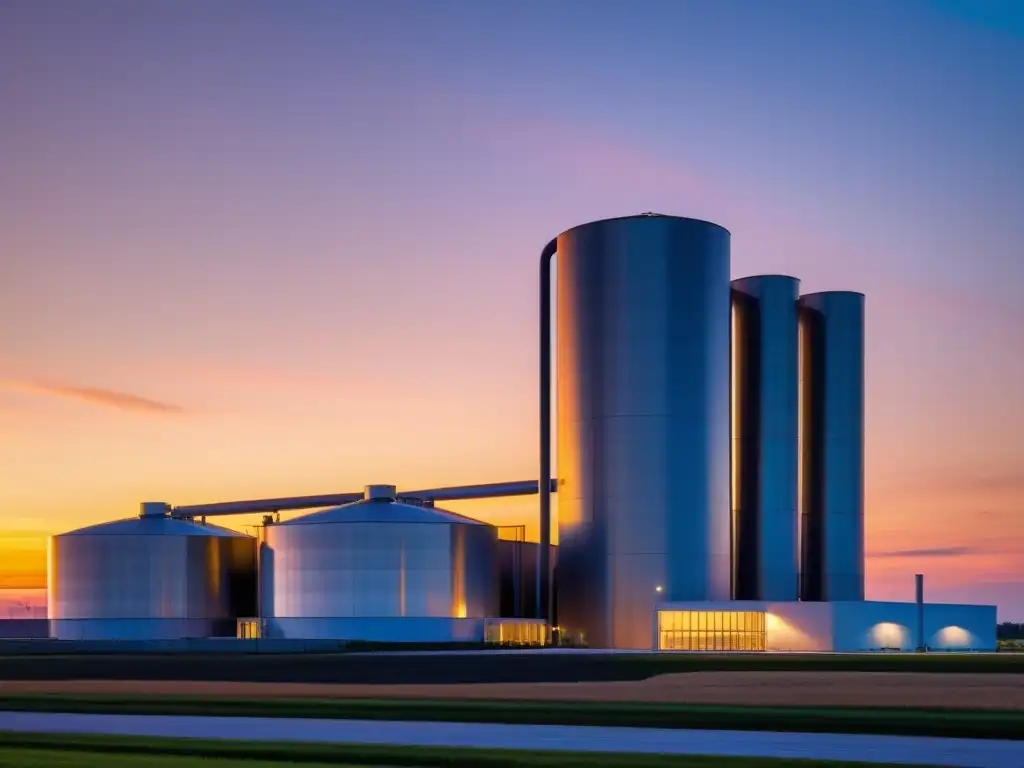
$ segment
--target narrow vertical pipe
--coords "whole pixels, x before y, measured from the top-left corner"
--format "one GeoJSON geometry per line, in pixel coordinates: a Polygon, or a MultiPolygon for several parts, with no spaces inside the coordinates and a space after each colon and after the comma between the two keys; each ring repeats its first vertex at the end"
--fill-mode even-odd
{"type": "Polygon", "coordinates": [[[550,272],[551,260],[557,248],[557,238],[550,241],[542,252],[540,260],[540,345],[539,377],[540,435],[540,467],[538,487],[540,499],[539,513],[540,533],[540,550],[538,554],[536,597],[537,616],[551,624],[551,590],[550,565],[551,515],[550,507],[551,495],[551,346],[550,342],[551,326],[551,279],[550,272]]]}
{"type": "Polygon", "coordinates": [[[923,574],[915,574],[915,595],[917,615],[917,651],[925,651],[924,632],[924,578],[923,574]]]}
{"type": "Polygon", "coordinates": [[[514,618],[519,618],[521,613],[520,597],[522,574],[520,545],[518,541],[518,533],[511,549],[512,571],[512,586],[513,590],[512,601],[512,613],[514,618]]]}

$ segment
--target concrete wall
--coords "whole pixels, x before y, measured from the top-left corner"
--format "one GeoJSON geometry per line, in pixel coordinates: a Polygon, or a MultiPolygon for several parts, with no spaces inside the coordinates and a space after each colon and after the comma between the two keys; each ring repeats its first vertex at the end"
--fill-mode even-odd
{"type": "Polygon", "coordinates": [[[485,619],[429,618],[406,617],[357,618],[266,618],[266,630],[268,638],[357,640],[381,642],[483,642],[485,619]]]}
{"type": "Polygon", "coordinates": [[[863,601],[830,602],[833,614],[832,650],[836,652],[852,652],[889,650],[912,651],[916,648],[915,632],[916,616],[916,605],[912,603],[898,603],[863,601]]]}
{"type": "Polygon", "coordinates": [[[219,620],[182,618],[178,619],[144,618],[140,619],[113,619],[49,619],[49,636],[62,640],[169,640],[220,637],[234,637],[236,633],[236,619],[219,620]]]}
{"type": "MultiPolygon", "coordinates": [[[[861,601],[813,602],[718,601],[708,602],[662,603],[657,610],[704,611],[761,611],[765,613],[766,650],[798,652],[876,652],[885,650],[912,651],[916,649],[917,608],[915,603],[861,601]]],[[[995,606],[926,604],[924,608],[924,630],[926,646],[933,651],[995,651],[997,622],[995,606]]],[[[658,648],[656,612],[652,630],[652,648],[658,648]]]]}
{"type": "Polygon", "coordinates": [[[27,654],[43,655],[50,654],[173,653],[192,654],[197,653],[210,654],[300,653],[311,652],[327,653],[339,651],[345,647],[345,642],[328,640],[293,640],[275,639],[245,640],[230,638],[211,638],[207,639],[163,640],[65,640],[47,639],[14,639],[0,640],[0,655],[27,654]]]}
{"type": "Polygon", "coordinates": [[[777,602],[764,604],[766,637],[766,651],[788,651],[819,652],[831,650],[833,631],[833,613],[830,603],[814,602],[777,602]]]}
{"type": "Polygon", "coordinates": [[[925,641],[929,650],[961,650],[992,651],[996,649],[997,613],[996,606],[943,604],[926,604],[924,614],[924,627],[925,641]]]}
{"type": "MultiPolygon", "coordinates": [[[[833,613],[833,650],[839,652],[875,651],[893,649],[912,652],[917,646],[917,609],[915,603],[880,602],[831,602],[833,613]]],[[[977,605],[924,604],[924,635],[926,648],[933,651],[990,651],[996,649],[996,607],[977,605]]]]}

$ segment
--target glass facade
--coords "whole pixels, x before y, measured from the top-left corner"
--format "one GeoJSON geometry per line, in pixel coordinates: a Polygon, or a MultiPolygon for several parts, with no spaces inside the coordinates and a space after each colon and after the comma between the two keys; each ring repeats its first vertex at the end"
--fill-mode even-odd
{"type": "Polygon", "coordinates": [[[546,622],[540,620],[518,619],[492,619],[485,622],[485,642],[492,644],[542,645],[547,643],[548,634],[546,622]]]}
{"type": "Polygon", "coordinates": [[[680,611],[667,610],[658,612],[658,650],[699,651],[765,651],[765,613],[756,611],[680,611]]]}
{"type": "Polygon", "coordinates": [[[235,635],[239,639],[259,639],[263,637],[263,619],[253,618],[255,619],[238,619],[236,625],[237,630],[235,635]]]}

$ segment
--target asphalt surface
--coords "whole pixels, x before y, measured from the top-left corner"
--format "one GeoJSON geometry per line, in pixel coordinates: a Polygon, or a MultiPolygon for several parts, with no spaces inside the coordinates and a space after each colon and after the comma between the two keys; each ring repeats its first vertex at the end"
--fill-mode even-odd
{"type": "Polygon", "coordinates": [[[247,718],[117,715],[0,712],[0,730],[52,734],[99,734],[132,736],[331,743],[353,743],[398,746],[463,747],[565,751],[792,758],[857,761],[884,764],[909,764],[971,768],[1024,768],[1024,742],[1012,741],[862,735],[680,730],[565,726],[247,718]]]}

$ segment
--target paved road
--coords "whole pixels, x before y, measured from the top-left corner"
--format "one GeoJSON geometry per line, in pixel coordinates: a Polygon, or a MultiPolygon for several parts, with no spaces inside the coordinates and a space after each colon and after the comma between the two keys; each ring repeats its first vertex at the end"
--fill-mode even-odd
{"type": "Polygon", "coordinates": [[[845,760],[889,764],[909,764],[973,768],[1024,768],[1024,741],[1014,741],[859,735],[653,729],[604,727],[372,721],[234,717],[163,716],[0,712],[0,730],[39,733],[84,733],[166,737],[218,738],[246,740],[523,749],[793,758],[845,760]]]}

